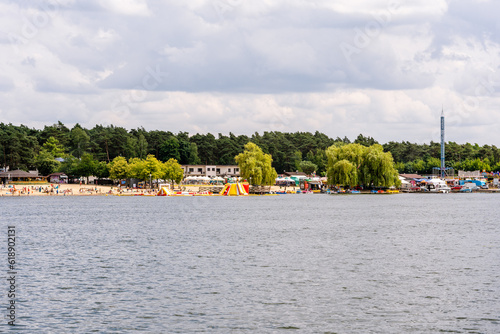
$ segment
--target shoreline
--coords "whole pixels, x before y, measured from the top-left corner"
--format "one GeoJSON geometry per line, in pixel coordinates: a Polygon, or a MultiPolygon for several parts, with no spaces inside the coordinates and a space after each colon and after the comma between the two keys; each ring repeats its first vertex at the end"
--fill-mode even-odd
{"type": "Polygon", "coordinates": [[[149,190],[137,189],[128,190],[114,186],[75,184],[24,184],[22,185],[13,185],[10,187],[0,186],[0,197],[16,197],[59,196],[95,196],[118,195],[122,193],[137,194],[156,193],[156,191],[149,192],[149,190]]]}
{"type": "MultiPolygon", "coordinates": [[[[155,196],[158,191],[157,189],[138,189],[122,188],[115,186],[101,185],[57,184],[26,184],[24,185],[14,185],[12,187],[0,185],[0,197],[21,197],[54,196],[155,196]],[[13,190],[15,186],[15,192],[13,190]]],[[[179,189],[174,189],[177,191],[196,193],[200,192],[200,188],[206,188],[208,185],[181,185],[179,189]]],[[[473,192],[482,193],[499,193],[500,189],[495,188],[489,189],[479,189],[473,192]]],[[[398,193],[382,193],[385,194],[419,193],[423,194],[436,193],[434,192],[405,192],[400,190],[398,193]]],[[[285,189],[279,186],[271,186],[271,190],[274,194],[285,189]]],[[[298,190],[297,187],[287,187],[286,190],[298,190]]],[[[372,194],[368,191],[362,191],[358,194],[372,194]]],[[[358,195],[349,193],[340,195],[358,195]]],[[[214,195],[218,195],[216,192],[214,195]]]]}
{"type": "MultiPolygon", "coordinates": [[[[0,197],[22,197],[45,196],[127,196],[140,195],[151,196],[155,195],[159,191],[156,189],[139,189],[121,188],[117,186],[100,185],[58,184],[25,184],[21,185],[12,185],[12,187],[0,185],[0,197]]],[[[175,191],[193,192],[196,193],[200,191],[200,188],[211,187],[206,185],[181,185],[179,190],[176,187],[175,191]]],[[[284,188],[277,186],[271,186],[271,191],[279,191],[284,188]]],[[[298,188],[287,187],[287,190],[298,188]]]]}

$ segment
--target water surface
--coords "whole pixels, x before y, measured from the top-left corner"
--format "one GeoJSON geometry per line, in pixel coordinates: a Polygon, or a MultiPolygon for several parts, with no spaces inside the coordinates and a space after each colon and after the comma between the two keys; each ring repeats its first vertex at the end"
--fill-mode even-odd
{"type": "MultiPolygon", "coordinates": [[[[319,195],[315,194],[232,198],[222,197],[169,198],[143,197],[72,197],[0,198],[2,228],[6,236],[7,225],[15,225],[18,236],[18,327],[7,326],[3,315],[0,331],[19,330],[31,333],[324,333],[500,333],[500,222],[499,194],[319,195]]],[[[2,293],[3,305],[7,304],[6,293],[2,293]]],[[[2,258],[6,259],[5,249],[2,245],[2,258]]]]}

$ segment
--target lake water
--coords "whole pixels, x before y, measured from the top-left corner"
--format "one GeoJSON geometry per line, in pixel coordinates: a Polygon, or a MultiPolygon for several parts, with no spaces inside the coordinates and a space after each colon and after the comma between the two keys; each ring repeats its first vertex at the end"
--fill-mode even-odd
{"type": "Polygon", "coordinates": [[[7,326],[7,282],[2,283],[2,320],[0,332],[23,331],[30,333],[439,333],[500,333],[500,194],[314,195],[231,197],[74,197],[0,198],[3,271],[7,275],[7,225],[15,225],[17,237],[17,327],[7,326]]]}

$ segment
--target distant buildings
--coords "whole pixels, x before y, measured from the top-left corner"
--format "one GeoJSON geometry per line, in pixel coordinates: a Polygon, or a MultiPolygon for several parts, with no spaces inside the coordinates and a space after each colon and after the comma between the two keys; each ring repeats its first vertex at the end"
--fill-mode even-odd
{"type": "Polygon", "coordinates": [[[184,172],[184,177],[191,176],[219,177],[236,177],[240,176],[240,170],[238,165],[181,165],[184,172]]]}
{"type": "Polygon", "coordinates": [[[465,171],[459,170],[458,173],[458,177],[461,178],[481,178],[482,176],[481,172],[479,170],[475,171],[465,171]]]}
{"type": "Polygon", "coordinates": [[[6,183],[19,182],[43,182],[47,181],[45,176],[39,176],[37,171],[30,172],[26,172],[21,170],[14,170],[10,171],[0,172],[0,182],[6,183]]]}
{"type": "Polygon", "coordinates": [[[292,177],[292,176],[296,177],[299,176],[303,176],[303,177],[307,176],[307,174],[303,172],[285,172],[284,171],[283,176],[288,177],[292,177]]]}
{"type": "Polygon", "coordinates": [[[68,176],[64,173],[59,172],[57,173],[53,173],[47,176],[47,178],[48,182],[53,183],[68,183],[68,176]]]}

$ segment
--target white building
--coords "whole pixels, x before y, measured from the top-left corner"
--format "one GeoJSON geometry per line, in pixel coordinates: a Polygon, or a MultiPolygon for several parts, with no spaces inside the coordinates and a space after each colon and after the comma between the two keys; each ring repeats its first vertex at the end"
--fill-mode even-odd
{"type": "Polygon", "coordinates": [[[218,176],[223,177],[234,177],[240,175],[239,165],[181,165],[184,172],[184,176],[199,176],[214,177],[218,176]]]}
{"type": "Polygon", "coordinates": [[[479,170],[475,171],[465,171],[459,170],[458,173],[458,177],[461,178],[481,178],[482,176],[479,170]]]}

